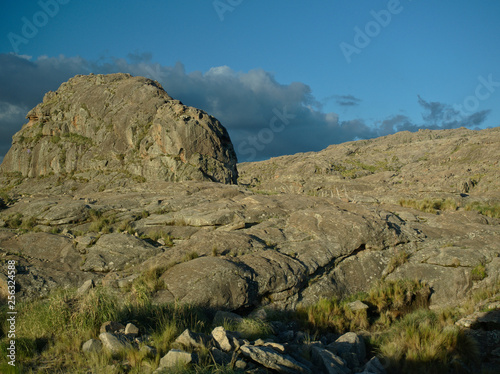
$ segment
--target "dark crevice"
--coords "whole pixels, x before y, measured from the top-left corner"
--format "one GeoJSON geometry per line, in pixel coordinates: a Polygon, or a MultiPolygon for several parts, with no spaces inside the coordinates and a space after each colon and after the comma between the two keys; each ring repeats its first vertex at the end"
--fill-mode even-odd
{"type": "MultiPolygon", "coordinates": [[[[355,256],[362,252],[366,250],[366,246],[363,242],[357,249],[346,255],[332,258],[327,264],[318,268],[315,272],[308,276],[306,280],[306,284],[310,284],[312,282],[316,281],[320,278],[327,274],[336,267],[343,261],[348,258],[355,256]]],[[[300,292],[305,288],[301,288],[300,292]]]]}

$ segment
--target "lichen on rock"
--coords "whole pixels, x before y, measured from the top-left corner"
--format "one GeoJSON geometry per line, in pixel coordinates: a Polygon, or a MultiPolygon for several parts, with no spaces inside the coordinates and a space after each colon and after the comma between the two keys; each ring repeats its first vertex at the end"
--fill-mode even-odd
{"type": "Polygon", "coordinates": [[[225,183],[237,183],[236,155],[228,133],[218,120],[201,110],[187,106],[171,98],[156,81],[121,73],[106,75],[79,75],[62,84],[56,92],[48,92],[41,103],[27,113],[28,121],[13,138],[13,143],[0,168],[1,172],[19,172],[26,177],[89,171],[94,174],[112,171],[118,171],[150,181],[159,180],[172,181],[195,180],[207,180],[225,183]]]}

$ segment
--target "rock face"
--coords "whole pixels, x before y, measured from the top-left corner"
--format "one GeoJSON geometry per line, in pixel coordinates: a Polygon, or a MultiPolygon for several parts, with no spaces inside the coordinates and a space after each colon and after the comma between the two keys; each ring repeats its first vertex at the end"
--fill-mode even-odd
{"type": "Polygon", "coordinates": [[[330,146],[319,152],[311,152],[273,158],[265,161],[239,164],[239,183],[261,190],[329,197],[334,196],[354,201],[397,202],[402,197],[437,194],[474,195],[496,199],[500,199],[500,127],[477,131],[462,128],[450,130],[420,130],[414,134],[406,131],[375,139],[355,141],[330,146]]]}
{"type": "Polygon", "coordinates": [[[42,102],[27,114],[29,121],[13,138],[13,143],[0,168],[2,172],[19,172],[24,176],[33,177],[60,174],[90,172],[90,175],[119,171],[130,177],[149,180],[209,180],[226,183],[237,183],[236,156],[227,131],[215,118],[200,110],[183,105],[180,101],[172,99],[157,82],[141,77],[133,77],[127,74],[77,76],[62,84],[57,91],[47,93],[42,102]]]}
{"type": "MultiPolygon", "coordinates": [[[[262,306],[286,309],[314,303],[323,297],[341,297],[369,289],[379,280],[417,279],[426,282],[431,289],[430,306],[436,308],[460,304],[474,289],[495,286],[500,278],[500,219],[493,217],[499,206],[493,195],[498,194],[497,180],[489,182],[489,175],[484,175],[467,196],[449,192],[430,197],[453,199],[455,208],[428,212],[390,201],[407,197],[401,188],[379,182],[383,193],[374,188],[345,200],[344,195],[279,192],[204,181],[158,182],[141,183],[129,178],[125,184],[107,183],[103,192],[98,188],[101,182],[70,175],[60,181],[57,175],[34,179],[4,173],[0,178],[2,189],[9,192],[7,209],[0,210],[0,257],[16,261],[18,271],[16,296],[29,298],[47,294],[52,289],[60,287],[79,287],[89,280],[126,293],[134,279],[147,270],[155,268],[158,284],[152,297],[155,303],[179,302],[227,311],[249,312],[262,306]],[[490,190],[483,192],[479,187],[483,182],[490,190]],[[480,203],[480,210],[468,209],[476,203],[480,203]]],[[[477,156],[469,167],[498,172],[498,159],[488,159],[497,149],[493,138],[482,146],[482,157],[477,156]]],[[[495,131],[467,132],[471,144],[495,131]]],[[[448,134],[454,139],[465,131],[434,133],[439,142],[448,134]]],[[[6,292],[5,278],[0,275],[0,299],[6,292]]],[[[418,171],[423,179],[434,169],[423,169],[418,171]]],[[[338,176],[322,176],[322,181],[335,181],[338,176]]],[[[254,163],[253,168],[263,170],[266,163],[254,163]]],[[[345,184],[356,183],[360,178],[343,180],[345,184]]],[[[368,158],[368,149],[358,150],[368,158]]]]}

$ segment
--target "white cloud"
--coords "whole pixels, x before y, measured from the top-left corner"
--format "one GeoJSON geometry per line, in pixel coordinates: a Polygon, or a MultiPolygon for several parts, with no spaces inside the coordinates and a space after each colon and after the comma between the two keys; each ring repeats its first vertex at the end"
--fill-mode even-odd
{"type": "MultiPolygon", "coordinates": [[[[443,111],[453,114],[445,104],[427,102],[420,98],[419,102],[428,114],[424,115],[422,124],[415,124],[409,118],[399,115],[392,115],[383,120],[371,125],[360,119],[342,121],[337,113],[323,113],[321,105],[314,97],[309,86],[300,82],[279,84],[272,73],[259,69],[242,72],[237,72],[227,66],[212,67],[205,73],[197,71],[187,73],[182,63],[178,63],[173,66],[164,66],[152,62],[151,54],[129,55],[127,59],[113,59],[103,62],[92,62],[79,57],[40,57],[36,60],[11,54],[0,54],[0,154],[4,154],[10,146],[11,135],[20,129],[27,111],[39,103],[47,91],[57,89],[60,84],[77,74],[126,72],[135,75],[145,76],[160,82],[170,96],[192,106],[200,108],[219,119],[228,130],[237,152],[250,140],[260,136],[262,141],[255,148],[255,159],[263,159],[284,154],[323,149],[331,144],[361,138],[368,138],[387,134],[404,129],[413,130],[424,127],[433,128],[449,128],[462,126],[467,119],[477,126],[486,118],[487,111],[472,113],[466,117],[443,123],[443,111]],[[290,118],[280,119],[276,112],[288,114],[290,118]]],[[[349,94],[331,96],[335,100],[343,100],[344,105],[362,105],[362,100],[349,94]]],[[[240,162],[250,155],[239,153],[240,162]]]]}
{"type": "Polygon", "coordinates": [[[21,116],[25,116],[27,111],[27,107],[25,106],[15,105],[10,103],[4,102],[0,102],[0,123],[3,122],[9,122],[20,117],[21,116]]]}

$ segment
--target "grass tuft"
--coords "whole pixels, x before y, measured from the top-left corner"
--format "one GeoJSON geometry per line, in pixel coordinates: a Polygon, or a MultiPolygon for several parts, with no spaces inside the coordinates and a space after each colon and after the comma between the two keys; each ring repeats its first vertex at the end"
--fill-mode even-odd
{"type": "Polygon", "coordinates": [[[479,264],[472,269],[471,274],[472,280],[477,281],[483,280],[487,276],[485,266],[481,264],[479,264]]]}
{"type": "Polygon", "coordinates": [[[466,210],[471,211],[476,211],[483,215],[494,218],[500,218],[500,204],[489,204],[477,202],[472,202],[474,203],[467,204],[465,208],[466,210]]]}
{"type": "Polygon", "coordinates": [[[193,251],[192,252],[186,253],[187,254],[183,257],[182,262],[187,262],[195,259],[199,257],[199,254],[197,252],[193,251]]]}
{"type": "Polygon", "coordinates": [[[404,373],[420,373],[425,372],[430,374],[434,373],[457,372],[464,365],[468,367],[477,367],[479,360],[479,351],[475,341],[459,328],[455,326],[446,326],[442,324],[434,311],[420,310],[407,315],[376,339],[379,353],[387,362],[391,372],[404,373]]]}
{"type": "Polygon", "coordinates": [[[419,210],[424,212],[436,214],[438,211],[451,210],[457,210],[458,206],[457,202],[453,199],[427,199],[418,200],[404,199],[399,200],[399,205],[403,207],[407,207],[419,210]]]}

